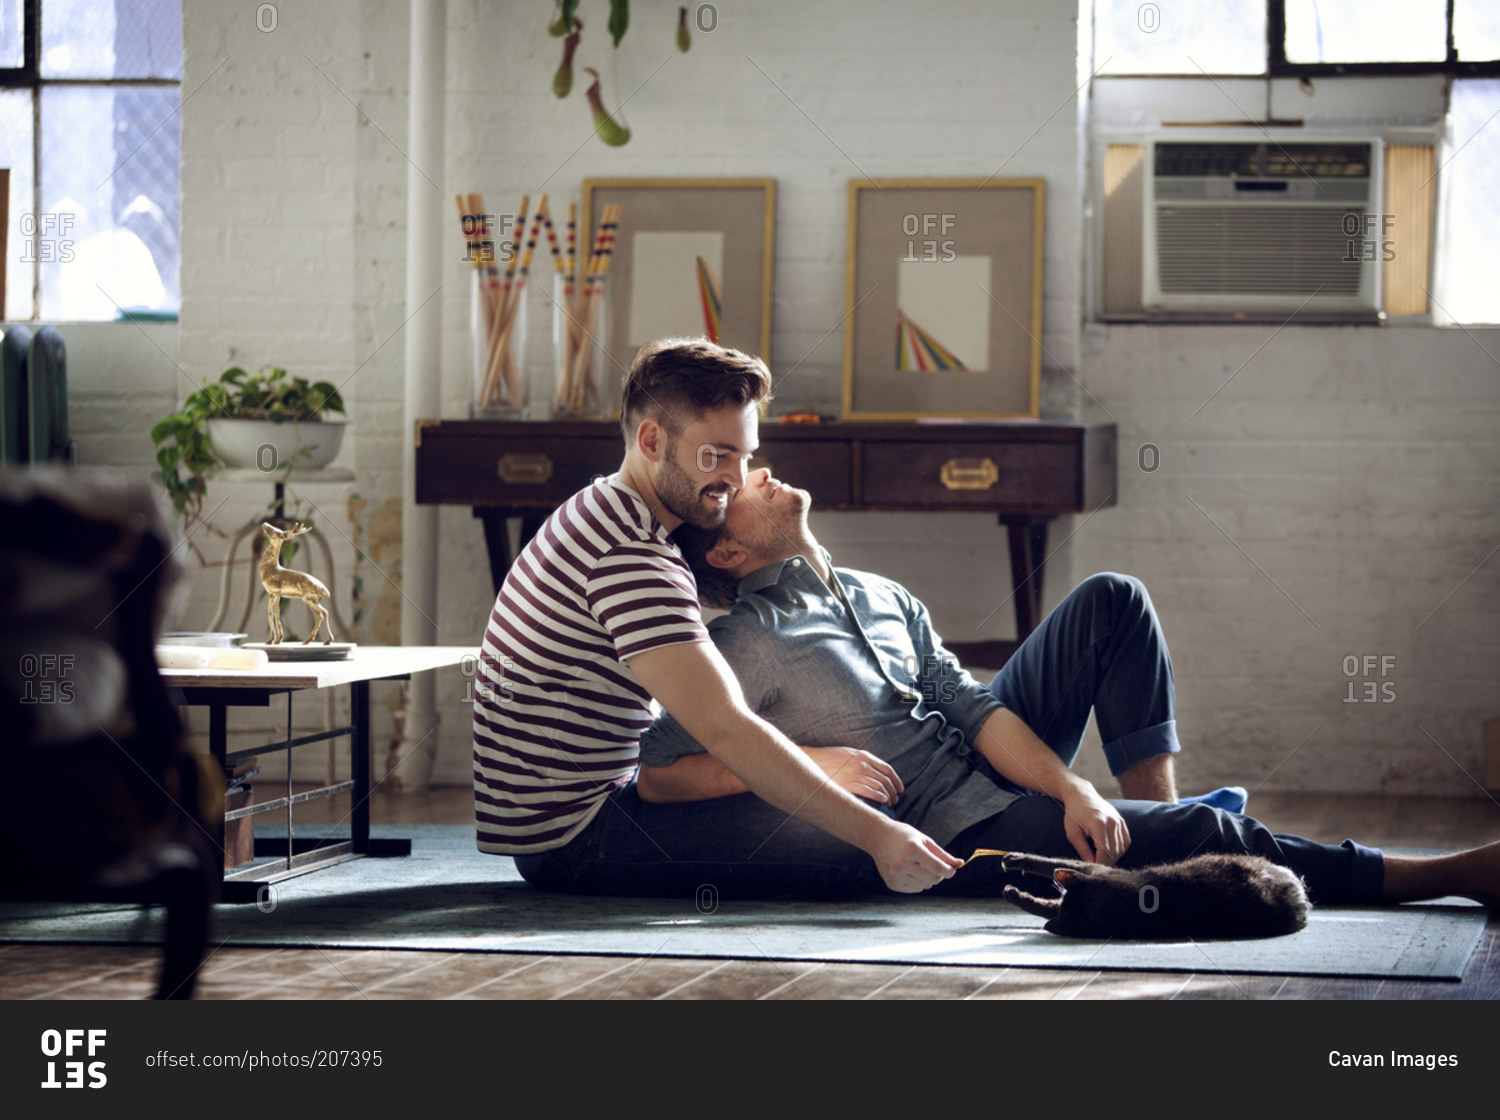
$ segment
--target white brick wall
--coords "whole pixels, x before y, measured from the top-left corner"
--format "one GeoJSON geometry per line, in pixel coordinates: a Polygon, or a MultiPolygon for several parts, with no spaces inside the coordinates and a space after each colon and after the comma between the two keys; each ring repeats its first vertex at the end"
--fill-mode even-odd
{"type": "MultiPolygon", "coordinates": [[[[591,137],[581,70],[567,102],[549,95],[560,44],[545,35],[546,6],[449,1],[448,160],[433,195],[451,229],[452,192],[477,190],[501,213],[545,189],[559,211],[588,177],[775,175],[779,190],[773,366],[798,371],[782,390],[781,407],[836,410],[840,391],[846,181],[855,176],[1042,176],[1047,182],[1044,412],[1070,416],[1083,398],[1053,362],[1075,375],[1121,426],[1119,508],[1055,524],[1048,580],[1049,604],[1090,571],[1115,569],[1147,579],[1176,656],[1185,788],[1219,784],[1476,794],[1479,720],[1494,716],[1496,566],[1496,386],[1493,330],[1287,328],[1219,389],[1266,337],[1257,327],[1080,327],[1081,193],[1075,13],[1069,3],[719,3],[719,27],[681,56],[670,45],[676,5],[637,4],[618,62],[632,142],[610,150],[591,137]],[[1346,706],[1343,654],[1395,654],[1396,703],[1346,706]],[[1148,476],[1134,465],[1142,442],[1161,447],[1161,469],[1148,476]]],[[[186,389],[188,378],[268,361],[345,384],[355,426],[339,463],[358,470],[357,484],[311,492],[345,565],[351,564],[343,499],[353,491],[369,501],[364,520],[400,490],[405,244],[407,5],[394,0],[279,6],[275,32],[257,31],[254,4],[186,0],[183,128],[183,313],[180,327],[70,327],[74,431],[84,463],[150,471],[148,427],[186,389]]],[[[827,515],[815,526],[841,563],[883,571],[912,584],[952,640],[1008,636],[1010,607],[975,625],[1009,594],[1004,533],[986,516],[827,515]]],[[[491,597],[480,526],[464,508],[442,511],[439,641],[476,642],[491,597]]],[[[457,229],[445,249],[443,415],[466,414],[468,274],[457,229]]],[[[470,781],[463,679],[455,671],[440,683],[442,780],[470,781]]],[[[205,625],[213,573],[199,572],[179,624],[205,625]]],[[[236,525],[269,498],[240,487],[217,521],[236,525]]],[[[603,25],[596,15],[577,63],[600,63],[603,25]]],[[[531,302],[533,342],[547,337],[546,301],[531,302]]],[[[378,695],[377,752],[389,741],[389,719],[378,695]]]]}

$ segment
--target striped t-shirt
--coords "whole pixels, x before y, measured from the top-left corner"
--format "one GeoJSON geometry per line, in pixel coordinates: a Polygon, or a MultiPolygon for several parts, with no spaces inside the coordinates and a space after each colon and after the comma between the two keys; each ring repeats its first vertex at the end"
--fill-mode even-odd
{"type": "Polygon", "coordinates": [[[682,642],[708,641],[691,570],[643,500],[615,476],[599,479],[560,506],[513,563],[496,600],[484,635],[476,683],[473,732],[478,847],[484,852],[513,855],[535,853],[562,846],[586,826],[611,792],[629,781],[637,769],[639,735],[652,723],[651,698],[624,662],[638,653],[682,642]]]}

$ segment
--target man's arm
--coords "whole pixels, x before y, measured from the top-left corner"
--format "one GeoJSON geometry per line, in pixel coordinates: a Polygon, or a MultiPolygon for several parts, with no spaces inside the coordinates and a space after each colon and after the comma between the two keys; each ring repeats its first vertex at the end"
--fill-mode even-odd
{"type": "Polygon", "coordinates": [[[973,744],[999,773],[1018,785],[1044,793],[1061,802],[1065,816],[1065,833],[1083,860],[1113,865],[1131,844],[1128,830],[1118,811],[1096,792],[1092,784],[1071,772],[1060,759],[1014,712],[1003,708],[994,712],[985,722],[973,744]]]}
{"type": "MultiPolygon", "coordinates": [[[[687,754],[668,765],[654,767],[643,762],[637,778],[637,792],[644,801],[655,803],[675,803],[708,800],[749,792],[749,788],[718,759],[706,753],[687,754]]],[[[877,803],[894,806],[904,788],[896,771],[885,761],[867,751],[848,747],[801,747],[802,751],[817,765],[830,780],[849,792],[877,803]]]]}
{"type": "Polygon", "coordinates": [[[873,858],[886,884],[894,890],[913,894],[950,877],[961,863],[916,829],[887,818],[826,778],[818,766],[781,733],[751,712],[727,663],[713,646],[699,641],[655,648],[630,657],[629,666],[639,681],[711,755],[718,759],[751,790],[777,808],[798,817],[863,850],[873,858]]]}

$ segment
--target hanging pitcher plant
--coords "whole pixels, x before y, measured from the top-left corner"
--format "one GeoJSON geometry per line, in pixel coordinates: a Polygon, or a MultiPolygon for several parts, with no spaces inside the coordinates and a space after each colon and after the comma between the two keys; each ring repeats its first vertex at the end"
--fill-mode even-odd
{"type": "MultiPolygon", "coordinates": [[[[572,90],[574,77],[574,57],[581,39],[584,24],[576,15],[580,0],[555,0],[555,17],[548,27],[550,36],[564,39],[562,59],[552,79],[552,91],[557,98],[566,98],[572,90]]],[[[584,67],[593,79],[586,93],[596,135],[607,145],[616,147],[627,144],[632,132],[623,117],[622,106],[611,113],[604,106],[601,81],[597,69],[584,67]]],[[[607,26],[613,45],[610,67],[615,98],[618,102],[617,51],[629,25],[629,0],[610,0],[610,12],[607,26]]],[[[690,48],[691,40],[687,24],[687,8],[680,6],[678,23],[674,33],[676,49],[685,52],[690,48]]]]}

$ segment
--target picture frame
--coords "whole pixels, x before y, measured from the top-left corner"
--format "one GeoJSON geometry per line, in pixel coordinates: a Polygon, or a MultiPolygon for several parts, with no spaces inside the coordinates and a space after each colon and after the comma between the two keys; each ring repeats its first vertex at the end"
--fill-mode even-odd
{"type": "Polygon", "coordinates": [[[620,204],[608,280],[606,337],[600,340],[611,358],[601,393],[617,409],[622,380],[640,346],[661,337],[710,337],[724,346],[755,354],[770,364],[776,187],[775,178],[604,178],[583,180],[579,246],[589,245],[607,204],[620,204]]]}
{"type": "Polygon", "coordinates": [[[843,376],[843,418],[851,420],[982,419],[1039,418],[1045,190],[1044,179],[927,179],[862,179],[849,182],[843,376]]]}

